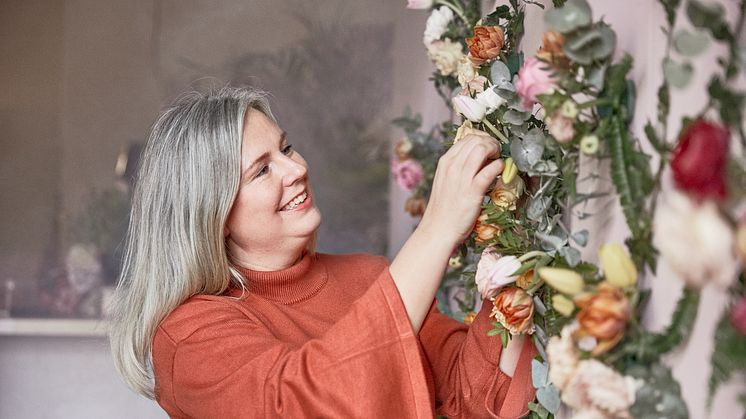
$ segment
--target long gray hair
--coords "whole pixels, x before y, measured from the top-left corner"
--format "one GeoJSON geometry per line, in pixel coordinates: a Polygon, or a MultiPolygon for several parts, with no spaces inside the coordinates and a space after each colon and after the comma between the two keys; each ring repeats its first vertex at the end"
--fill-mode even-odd
{"type": "Polygon", "coordinates": [[[151,354],[152,340],[158,324],[175,308],[191,296],[198,294],[222,294],[232,282],[245,289],[245,281],[232,264],[226,248],[223,234],[225,223],[238,190],[241,166],[240,160],[244,117],[248,108],[255,108],[274,120],[264,92],[249,88],[224,88],[210,93],[188,93],[163,112],[154,124],[142,156],[132,203],[131,218],[125,248],[123,266],[112,309],[110,344],[117,370],[131,388],[149,398],[155,398],[151,354]]]}

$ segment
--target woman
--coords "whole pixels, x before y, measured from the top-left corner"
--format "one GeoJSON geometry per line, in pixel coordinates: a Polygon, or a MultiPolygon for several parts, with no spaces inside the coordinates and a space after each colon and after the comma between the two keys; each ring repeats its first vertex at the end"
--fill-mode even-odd
{"type": "Polygon", "coordinates": [[[163,113],[154,126],[144,152],[135,191],[124,265],[116,300],[111,337],[112,350],[119,372],[133,389],[156,400],[173,417],[332,417],[339,418],[384,417],[423,418],[439,413],[454,417],[519,417],[526,413],[526,402],[534,397],[528,374],[534,347],[525,344],[512,379],[498,367],[501,356],[500,339],[487,338],[489,303],[469,328],[437,312],[433,299],[452,249],[469,235],[487,189],[503,168],[499,144],[489,136],[472,135],[457,143],[439,160],[430,201],[421,222],[390,265],[384,258],[362,254],[334,255],[314,253],[315,234],[321,220],[309,181],[307,164],[275,121],[263,93],[249,89],[226,88],[216,93],[187,95],[163,113]]]}

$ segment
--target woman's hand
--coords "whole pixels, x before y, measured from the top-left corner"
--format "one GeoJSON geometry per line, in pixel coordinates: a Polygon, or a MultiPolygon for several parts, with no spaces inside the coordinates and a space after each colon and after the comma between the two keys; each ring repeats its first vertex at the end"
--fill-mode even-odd
{"type": "Polygon", "coordinates": [[[504,162],[500,158],[500,143],[492,137],[485,133],[469,135],[454,145],[440,158],[437,166],[430,198],[420,226],[436,239],[448,241],[453,247],[460,244],[470,233],[479,214],[481,205],[488,188],[504,168],[504,162]]]}
{"type": "Polygon", "coordinates": [[[481,135],[477,134],[467,136],[456,144],[439,160],[429,201],[423,219],[391,263],[389,271],[398,289],[414,331],[418,332],[431,305],[453,248],[468,236],[479,213],[481,204],[487,189],[504,167],[502,160],[497,159],[500,154],[500,144],[488,134],[481,135]]]}

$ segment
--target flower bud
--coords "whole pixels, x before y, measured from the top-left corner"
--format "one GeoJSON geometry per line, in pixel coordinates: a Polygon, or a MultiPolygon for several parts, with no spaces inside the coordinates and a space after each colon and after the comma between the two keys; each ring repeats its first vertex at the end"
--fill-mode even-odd
{"type": "Polygon", "coordinates": [[[572,296],[581,293],[584,286],[584,282],[581,275],[574,271],[569,269],[548,267],[543,267],[538,270],[539,277],[553,288],[565,294],[572,296]]]}
{"type": "Polygon", "coordinates": [[[626,251],[621,245],[614,243],[608,243],[601,246],[598,253],[601,264],[603,270],[604,276],[608,282],[620,288],[624,288],[635,285],[637,281],[637,271],[635,266],[626,251]]]}
{"type": "Polygon", "coordinates": [[[510,184],[516,176],[518,172],[518,169],[512,157],[510,157],[505,160],[504,164],[504,168],[502,174],[502,180],[504,184],[510,184]]]}
{"type": "Polygon", "coordinates": [[[580,144],[580,148],[583,153],[587,155],[591,155],[595,154],[598,150],[599,146],[599,138],[595,135],[588,135],[590,136],[585,136],[581,139],[580,144]]]}
{"type": "Polygon", "coordinates": [[[555,310],[561,314],[566,317],[570,317],[572,314],[575,308],[574,302],[561,294],[555,294],[552,298],[552,305],[555,310]]]}

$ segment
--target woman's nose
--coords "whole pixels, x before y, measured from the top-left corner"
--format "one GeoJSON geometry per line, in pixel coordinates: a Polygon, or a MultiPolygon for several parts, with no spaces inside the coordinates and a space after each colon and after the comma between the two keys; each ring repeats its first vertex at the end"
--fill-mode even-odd
{"type": "Polygon", "coordinates": [[[287,157],[285,160],[285,173],[283,178],[285,186],[290,186],[300,180],[305,178],[307,174],[307,169],[306,165],[301,162],[296,160],[291,157],[287,157]]]}

